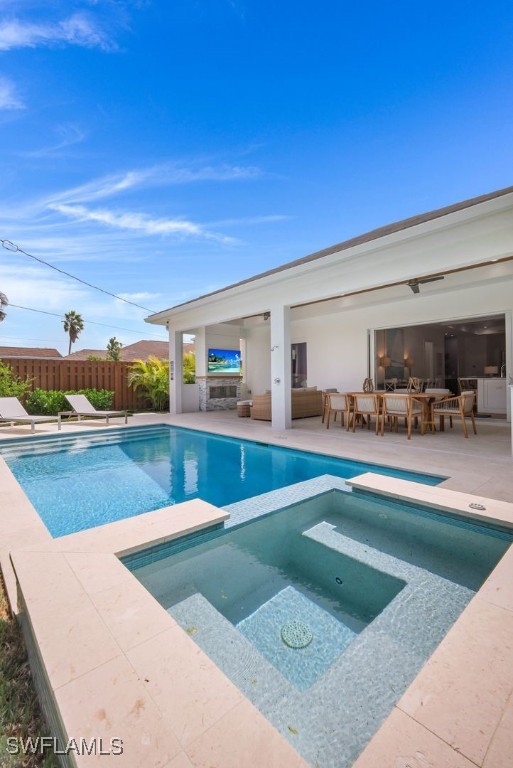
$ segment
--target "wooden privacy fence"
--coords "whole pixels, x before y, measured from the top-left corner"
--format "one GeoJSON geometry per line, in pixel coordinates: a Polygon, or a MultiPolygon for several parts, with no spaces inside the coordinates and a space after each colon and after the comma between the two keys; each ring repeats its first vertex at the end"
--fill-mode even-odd
{"type": "Polygon", "coordinates": [[[31,389],[40,388],[44,390],[58,390],[62,391],[86,389],[106,389],[114,392],[112,407],[116,409],[142,409],[145,404],[145,398],[138,395],[127,384],[127,376],[132,364],[126,362],[67,360],[51,360],[43,358],[12,358],[2,360],[8,364],[16,375],[24,379],[28,376],[31,381],[31,389]]]}

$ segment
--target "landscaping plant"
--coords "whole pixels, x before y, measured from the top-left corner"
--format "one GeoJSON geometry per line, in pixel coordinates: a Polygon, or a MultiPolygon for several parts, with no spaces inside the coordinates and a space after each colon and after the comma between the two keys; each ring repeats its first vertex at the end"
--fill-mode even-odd
{"type": "Polygon", "coordinates": [[[71,411],[71,406],[65,398],[65,394],[84,394],[96,410],[110,410],[112,407],[112,403],[114,392],[107,390],[86,389],[63,392],[55,390],[44,390],[37,388],[27,397],[26,404],[26,409],[30,414],[39,415],[56,415],[61,411],[71,411]]]}
{"type": "Polygon", "coordinates": [[[147,361],[138,360],[134,362],[128,374],[128,383],[133,389],[148,397],[151,401],[153,408],[159,411],[164,410],[169,396],[169,362],[160,359],[154,356],[150,356],[147,361]]]}
{"type": "Polygon", "coordinates": [[[183,357],[183,383],[188,384],[192,384],[196,382],[195,373],[195,356],[193,352],[186,352],[183,357]]]}
{"type": "Polygon", "coordinates": [[[27,377],[26,379],[22,379],[15,374],[9,366],[0,360],[0,397],[13,397],[22,398],[30,387],[32,381],[27,377]]]}

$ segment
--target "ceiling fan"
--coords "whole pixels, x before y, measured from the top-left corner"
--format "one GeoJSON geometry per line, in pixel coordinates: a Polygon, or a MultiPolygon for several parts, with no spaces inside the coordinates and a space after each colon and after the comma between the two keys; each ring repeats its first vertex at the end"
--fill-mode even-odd
{"type": "Polygon", "coordinates": [[[420,293],[420,285],[436,281],[443,280],[444,276],[443,275],[439,276],[422,278],[415,278],[410,280],[406,283],[411,289],[414,294],[420,293]]]}

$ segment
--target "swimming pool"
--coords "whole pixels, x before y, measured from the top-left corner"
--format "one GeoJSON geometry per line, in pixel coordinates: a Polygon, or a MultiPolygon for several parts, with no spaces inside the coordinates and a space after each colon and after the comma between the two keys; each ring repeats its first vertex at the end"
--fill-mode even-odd
{"type": "Polygon", "coordinates": [[[144,564],[144,552],[125,557],[124,563],[208,655],[311,764],[324,768],[349,768],[425,662],[510,545],[513,533],[373,496],[334,490],[271,514],[199,536],[166,544],[157,561],[144,564]],[[299,647],[291,647],[283,630],[295,622],[299,647]]]}
{"type": "Polygon", "coordinates": [[[220,507],[321,475],[328,474],[347,479],[368,471],[435,485],[445,478],[357,462],[165,425],[113,430],[105,433],[89,432],[74,436],[5,441],[0,447],[0,453],[54,538],[198,497],[220,507]]]}

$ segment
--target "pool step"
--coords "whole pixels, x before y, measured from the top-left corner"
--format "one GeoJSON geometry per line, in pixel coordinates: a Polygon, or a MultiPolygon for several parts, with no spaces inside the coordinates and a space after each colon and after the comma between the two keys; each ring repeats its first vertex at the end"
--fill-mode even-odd
{"type": "Polygon", "coordinates": [[[160,435],[169,434],[169,427],[165,425],[152,425],[140,427],[131,427],[115,430],[96,432],[86,432],[81,434],[59,435],[61,434],[34,438],[30,440],[23,438],[3,441],[0,447],[0,455],[7,459],[36,454],[41,455],[66,451],[70,449],[81,450],[88,448],[143,440],[160,435]]]}

